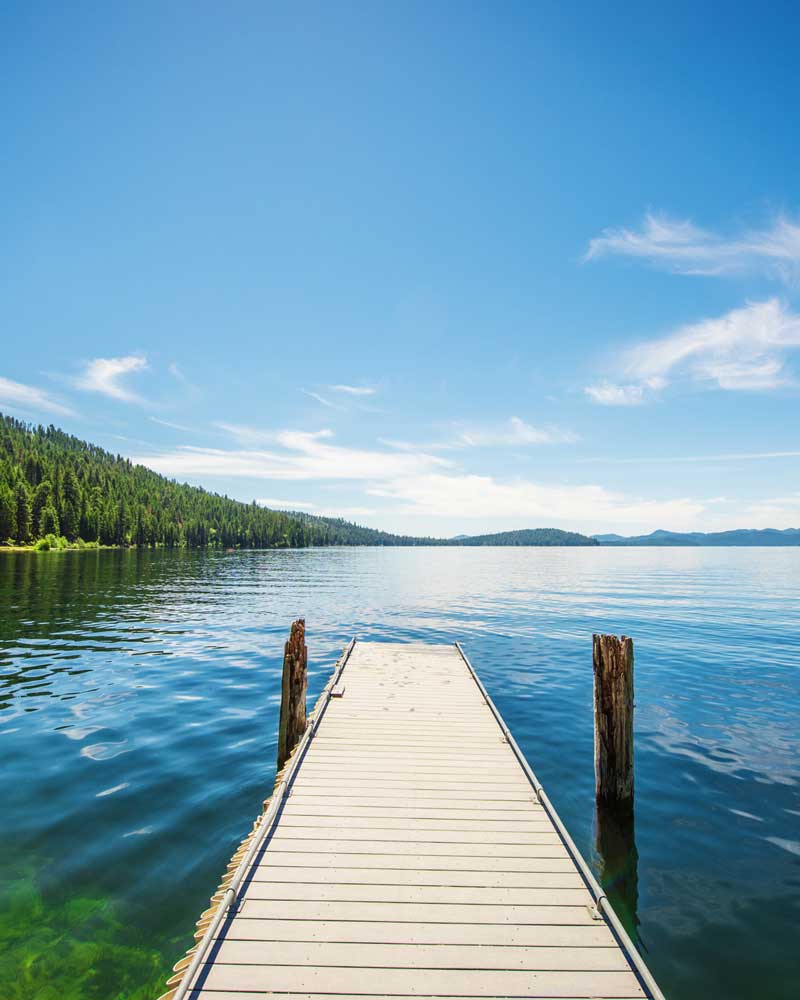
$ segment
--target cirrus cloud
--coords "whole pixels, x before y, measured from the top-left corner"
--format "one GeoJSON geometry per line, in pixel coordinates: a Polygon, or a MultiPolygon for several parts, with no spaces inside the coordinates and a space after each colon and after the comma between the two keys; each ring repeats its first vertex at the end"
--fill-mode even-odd
{"type": "Polygon", "coordinates": [[[778,216],[769,226],[761,229],[752,229],[727,237],[699,227],[690,221],[673,219],[665,215],[647,213],[639,229],[612,227],[604,230],[600,236],[591,240],[584,259],[590,260],[609,255],[618,255],[642,259],[675,272],[689,275],[728,276],[753,273],[794,284],[800,279],[800,224],[783,215],[778,216]]]}
{"type": "Polygon", "coordinates": [[[147,370],[148,366],[146,357],[141,354],[132,354],[127,356],[112,358],[96,358],[87,363],[83,373],[74,380],[75,386],[81,390],[98,393],[119,401],[142,403],[143,399],[122,383],[126,376],[147,370]]]}
{"type": "Polygon", "coordinates": [[[17,382],[0,376],[0,406],[14,411],[18,410],[26,413],[40,411],[65,416],[75,416],[73,410],[45,391],[36,387],[17,382]]]}
{"type": "Polygon", "coordinates": [[[536,427],[518,417],[512,416],[504,424],[497,426],[463,428],[458,432],[456,440],[459,445],[473,447],[501,447],[566,443],[574,443],[579,439],[574,433],[552,426],[536,427]]]}
{"type": "Polygon", "coordinates": [[[378,392],[374,387],[362,386],[355,386],[344,384],[335,384],[328,387],[333,391],[357,397],[370,396],[374,395],[378,392]]]}
{"type": "Polygon", "coordinates": [[[800,345],[800,317],[778,300],[773,298],[763,302],[752,302],[718,317],[682,326],[664,337],[642,342],[623,353],[619,363],[625,376],[624,385],[605,381],[585,387],[584,393],[595,402],[606,405],[636,405],[645,401],[649,391],[662,389],[671,381],[682,377],[724,390],[755,391],[773,390],[790,384],[794,381],[788,365],[789,354],[800,345]]]}
{"type": "Polygon", "coordinates": [[[166,453],[139,456],[134,461],[172,477],[226,476],[270,480],[368,480],[401,477],[452,465],[448,460],[422,452],[411,453],[347,447],[332,443],[333,433],[328,428],[314,432],[291,430],[265,431],[228,424],[217,424],[238,439],[241,446],[235,449],[226,449],[185,446],[166,453]]]}

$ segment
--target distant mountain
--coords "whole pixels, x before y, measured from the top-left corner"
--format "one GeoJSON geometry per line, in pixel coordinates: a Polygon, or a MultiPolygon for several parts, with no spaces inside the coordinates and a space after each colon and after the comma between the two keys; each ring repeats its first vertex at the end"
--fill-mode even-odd
{"type": "Polygon", "coordinates": [[[728,546],[748,547],[769,546],[800,546],[800,529],[790,528],[786,529],[741,529],[712,533],[695,532],[681,533],[662,530],[657,530],[647,535],[633,536],[628,537],[611,534],[591,536],[604,546],[676,546],[693,547],[728,546]]]}
{"type": "Polygon", "coordinates": [[[464,537],[457,541],[453,539],[450,543],[462,546],[591,546],[599,544],[597,540],[582,534],[549,528],[541,529],[527,529],[475,536],[464,537]]]}

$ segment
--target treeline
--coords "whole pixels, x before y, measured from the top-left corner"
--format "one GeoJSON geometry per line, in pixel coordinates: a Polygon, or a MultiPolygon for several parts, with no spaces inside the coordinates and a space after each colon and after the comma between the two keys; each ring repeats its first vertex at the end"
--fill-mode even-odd
{"type": "Polygon", "coordinates": [[[178,483],[53,427],[34,426],[0,414],[0,543],[30,544],[47,536],[110,546],[291,548],[338,545],[397,545],[430,544],[431,540],[408,538],[353,525],[343,520],[291,514],[243,503],[195,487],[178,483]]]}

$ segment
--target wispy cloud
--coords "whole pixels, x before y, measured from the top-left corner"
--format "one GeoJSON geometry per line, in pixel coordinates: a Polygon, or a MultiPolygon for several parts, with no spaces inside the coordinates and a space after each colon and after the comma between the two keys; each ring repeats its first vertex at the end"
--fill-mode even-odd
{"type": "Polygon", "coordinates": [[[446,459],[423,453],[402,453],[345,447],[331,443],[332,433],[329,429],[313,432],[290,430],[264,431],[232,425],[218,425],[232,433],[244,447],[232,450],[195,447],[183,447],[170,452],[138,457],[136,461],[165,474],[176,477],[222,476],[280,480],[378,480],[413,474],[451,465],[446,459]],[[269,450],[257,446],[269,445],[269,450]]]}
{"type": "Polygon", "coordinates": [[[193,428],[177,423],[169,421],[153,416],[149,416],[150,421],[162,426],[183,432],[192,433],[193,428]]]}
{"type": "Polygon", "coordinates": [[[618,464],[669,464],[717,462],[721,463],[751,461],[779,460],[800,458],[800,450],[786,450],[784,451],[736,452],[712,454],[673,456],[660,456],[648,455],[635,457],[631,456],[591,456],[578,459],[579,463],[618,464]]]}
{"type": "Polygon", "coordinates": [[[196,396],[200,394],[201,390],[186,374],[183,369],[178,363],[173,361],[168,364],[167,369],[168,374],[180,385],[186,394],[196,396]]]}
{"type": "Polygon", "coordinates": [[[140,353],[116,358],[95,358],[87,364],[82,375],[74,379],[74,384],[83,391],[95,392],[123,402],[144,402],[144,400],[121,382],[126,376],[147,370],[148,366],[146,357],[140,353]]]}
{"type": "Polygon", "coordinates": [[[577,442],[580,438],[574,432],[551,425],[533,426],[515,415],[502,423],[480,425],[467,425],[455,422],[451,425],[446,436],[437,441],[426,442],[425,444],[393,439],[380,439],[386,446],[405,451],[450,451],[471,448],[489,447],[493,448],[520,447],[531,445],[546,445],[577,442]]]}
{"type": "Polygon", "coordinates": [[[64,416],[75,416],[74,411],[48,393],[41,389],[11,380],[0,376],[0,406],[14,411],[51,413],[64,416]]]}
{"type": "Polygon", "coordinates": [[[317,505],[311,501],[293,500],[285,500],[273,498],[258,498],[255,502],[260,506],[278,510],[294,510],[303,511],[316,509],[317,505]]]}
{"type": "Polygon", "coordinates": [[[644,401],[644,391],[642,386],[631,384],[624,385],[616,384],[606,381],[584,387],[584,393],[596,403],[608,406],[632,406],[641,405],[644,401]]]}
{"type": "Polygon", "coordinates": [[[595,384],[585,387],[584,392],[593,401],[601,405],[612,406],[632,406],[641,405],[645,400],[645,389],[651,389],[656,390],[665,386],[666,382],[663,378],[652,377],[639,384],[618,384],[605,380],[595,384]]]}
{"type": "Polygon", "coordinates": [[[432,473],[404,478],[367,489],[367,493],[397,502],[399,513],[453,520],[454,512],[461,518],[482,520],[489,524],[505,519],[532,526],[559,524],[577,526],[593,531],[611,525],[649,529],[668,524],[685,528],[694,525],[704,506],[701,502],[688,498],[657,501],[627,496],[595,484],[579,485],[550,484],[527,481],[503,482],[493,477],[469,474],[432,473]]]}
{"type": "Polygon", "coordinates": [[[687,220],[677,220],[664,215],[646,214],[640,229],[609,228],[590,242],[585,258],[589,260],[608,255],[620,255],[643,259],[676,272],[686,274],[719,276],[755,273],[793,284],[800,278],[800,224],[782,215],[777,217],[772,224],[762,229],[753,229],[728,237],[701,228],[687,220]]]}
{"type": "Polygon", "coordinates": [[[316,516],[343,518],[347,519],[371,517],[379,513],[372,507],[357,505],[344,506],[328,505],[322,507],[318,504],[307,501],[268,499],[268,498],[255,500],[257,504],[276,510],[307,512],[315,512],[316,516]]]}
{"type": "Polygon", "coordinates": [[[304,389],[299,390],[307,396],[313,399],[327,408],[335,410],[344,410],[344,407],[331,401],[317,392],[304,389]]]}
{"type": "Polygon", "coordinates": [[[271,446],[281,443],[282,436],[300,433],[309,438],[320,440],[333,437],[335,432],[326,428],[311,432],[300,432],[281,430],[257,428],[248,425],[234,424],[220,421],[213,423],[215,427],[234,438],[238,443],[247,448],[254,448],[266,445],[271,446]]]}
{"type": "Polygon", "coordinates": [[[626,380],[625,384],[602,382],[586,387],[584,391],[595,402],[607,405],[634,405],[644,401],[649,390],[660,390],[675,378],[687,378],[726,390],[770,390],[791,384],[792,377],[786,366],[790,350],[800,347],[800,318],[775,298],[764,302],[750,303],[719,317],[680,327],[665,337],[644,342],[625,352],[621,360],[626,380]]]}
{"type": "Polygon", "coordinates": [[[543,445],[561,443],[573,443],[579,439],[574,433],[552,426],[536,427],[513,415],[503,424],[496,426],[472,427],[463,428],[458,432],[456,440],[458,444],[469,447],[508,447],[530,445],[543,445]]]}
{"type": "Polygon", "coordinates": [[[651,378],[665,378],[675,372],[687,372],[692,378],[714,382],[722,389],[772,389],[789,380],[784,370],[787,350],[800,346],[800,316],[790,312],[777,298],[758,303],[749,303],[722,316],[682,327],[666,337],[641,344],[629,353],[628,373],[644,380],[651,378]]]}
{"type": "Polygon", "coordinates": [[[343,384],[329,385],[329,389],[336,392],[358,397],[369,396],[375,395],[377,391],[374,387],[362,387],[343,384]]]}
{"type": "Polygon", "coordinates": [[[783,528],[800,526],[800,493],[795,493],[790,495],[764,499],[753,503],[747,508],[748,524],[758,527],[772,527],[783,528]]]}

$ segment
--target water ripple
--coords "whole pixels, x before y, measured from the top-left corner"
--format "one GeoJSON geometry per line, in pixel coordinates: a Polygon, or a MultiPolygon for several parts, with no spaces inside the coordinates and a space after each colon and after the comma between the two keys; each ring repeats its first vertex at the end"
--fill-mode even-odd
{"type": "MultiPolygon", "coordinates": [[[[800,579],[797,550],[652,550],[344,549],[246,553],[124,552],[0,555],[0,797],[0,940],[9,940],[3,914],[12,914],[15,946],[2,969],[31,968],[47,927],[77,949],[88,933],[107,948],[97,997],[113,996],[123,978],[144,984],[136,1000],[158,996],[158,980],[180,953],[236,843],[246,832],[273,780],[283,641],[291,619],[304,614],[309,629],[309,698],[316,697],[340,648],[354,633],[371,640],[461,640],[582,850],[603,871],[593,807],[591,633],[622,632],[635,636],[637,725],[636,932],[670,1000],[789,998],[800,975],[792,929],[800,924],[800,726],[800,579]],[[75,922],[76,900],[85,900],[93,924],[75,922]]],[[[52,949],[46,988],[76,997],[78,971],[52,949]]]]}

